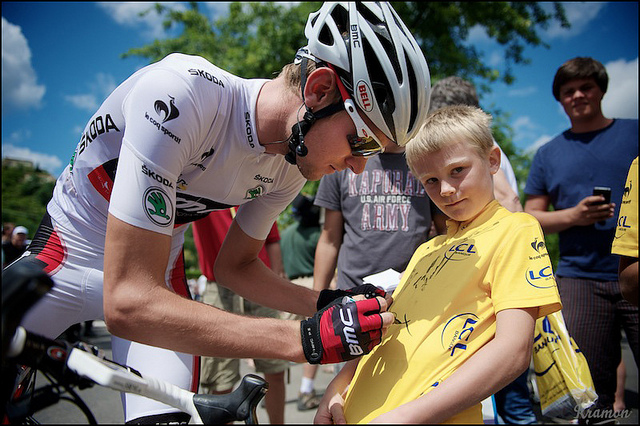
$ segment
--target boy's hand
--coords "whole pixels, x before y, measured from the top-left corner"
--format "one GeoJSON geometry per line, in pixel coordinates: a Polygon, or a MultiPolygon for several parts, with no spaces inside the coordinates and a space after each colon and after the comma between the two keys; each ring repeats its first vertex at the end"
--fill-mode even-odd
{"type": "MultiPolygon", "coordinates": [[[[325,393],[318,407],[314,420],[314,424],[346,424],[346,419],[344,415],[344,398],[338,393],[331,395],[325,393]]],[[[327,392],[330,391],[328,387],[327,392]]]]}
{"type": "Polygon", "coordinates": [[[387,306],[386,300],[380,297],[370,299],[355,301],[348,296],[340,300],[336,300],[310,318],[301,322],[301,334],[303,350],[307,361],[312,364],[323,364],[347,361],[368,353],[380,342],[384,331],[394,321],[394,314],[386,312],[387,306]]]}

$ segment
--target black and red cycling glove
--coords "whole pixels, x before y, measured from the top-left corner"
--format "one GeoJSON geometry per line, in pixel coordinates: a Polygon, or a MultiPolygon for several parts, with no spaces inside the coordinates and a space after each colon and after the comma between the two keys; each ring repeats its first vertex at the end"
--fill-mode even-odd
{"type": "Polygon", "coordinates": [[[317,309],[320,310],[327,306],[336,299],[341,299],[346,296],[352,296],[360,294],[364,295],[368,299],[374,298],[378,296],[384,298],[386,294],[384,290],[371,284],[363,284],[347,290],[332,290],[326,289],[321,291],[317,301],[317,309]]]}
{"type": "Polygon", "coordinates": [[[303,351],[308,362],[312,364],[321,364],[336,363],[351,360],[361,355],[369,353],[381,340],[383,320],[380,314],[381,306],[377,299],[373,298],[355,302],[347,297],[344,304],[342,300],[335,300],[319,311],[312,317],[301,322],[301,331],[303,351]]]}

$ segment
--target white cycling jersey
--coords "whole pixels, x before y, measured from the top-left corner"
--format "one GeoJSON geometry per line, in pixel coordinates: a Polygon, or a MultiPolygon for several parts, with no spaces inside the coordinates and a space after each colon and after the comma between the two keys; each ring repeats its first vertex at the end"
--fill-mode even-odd
{"type": "MultiPolygon", "coordinates": [[[[30,331],[54,338],[74,323],[103,318],[103,265],[107,218],[109,213],[129,224],[173,237],[165,277],[165,284],[178,294],[188,297],[182,252],[186,224],[205,216],[212,211],[238,205],[236,220],[245,233],[256,239],[265,239],[278,215],[297,195],[306,181],[296,167],[286,162],[284,156],[267,154],[258,141],[255,120],[257,96],[267,79],[245,80],[229,74],[200,57],[172,53],[161,61],[141,69],[115,89],[89,121],[70,163],[58,179],[53,196],[47,207],[50,218],[45,217],[25,258],[36,262],[53,277],[56,286],[24,317],[23,326],[30,331]]],[[[113,359],[131,366],[145,374],[197,391],[200,358],[112,337],[113,359]]],[[[126,422],[143,416],[175,412],[174,408],[136,395],[125,394],[123,401],[126,422]]]]}
{"type": "MultiPolygon", "coordinates": [[[[172,53],[161,61],[141,69],[120,85],[105,101],[87,124],[70,164],[59,178],[48,210],[54,221],[71,229],[88,227],[102,236],[106,231],[107,212],[132,225],[167,235],[183,231],[185,227],[178,226],[203,217],[214,210],[239,205],[237,220],[244,232],[256,239],[265,239],[274,221],[301,189],[305,180],[296,167],[286,162],[283,156],[267,154],[258,141],[255,123],[256,100],[261,87],[267,80],[260,79],[248,80],[233,76],[199,57],[172,53]]],[[[102,247],[104,239],[92,242],[102,247]]]]}

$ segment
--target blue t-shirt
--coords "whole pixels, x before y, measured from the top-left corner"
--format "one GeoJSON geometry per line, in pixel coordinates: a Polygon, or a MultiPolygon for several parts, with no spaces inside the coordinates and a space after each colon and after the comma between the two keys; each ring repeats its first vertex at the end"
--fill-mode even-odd
{"type": "Polygon", "coordinates": [[[573,207],[586,197],[592,195],[594,186],[610,187],[612,191],[611,202],[616,204],[614,216],[602,224],[598,223],[588,226],[574,226],[559,233],[560,260],[556,272],[559,276],[609,281],[618,281],[618,257],[611,254],[611,246],[615,234],[616,224],[629,165],[638,154],[638,120],[624,119],[615,119],[612,124],[598,131],[577,134],[567,130],[543,146],[539,148],[534,157],[524,192],[529,195],[548,195],[555,211],[573,207]]]}

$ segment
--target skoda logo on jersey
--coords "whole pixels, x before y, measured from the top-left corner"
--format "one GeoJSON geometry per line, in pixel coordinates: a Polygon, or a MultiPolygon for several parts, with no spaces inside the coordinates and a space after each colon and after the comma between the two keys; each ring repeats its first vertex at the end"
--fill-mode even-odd
{"type": "Polygon", "coordinates": [[[172,217],[174,210],[170,198],[164,190],[158,187],[150,187],[145,193],[143,199],[143,208],[148,218],[154,223],[159,226],[165,227],[171,225],[172,217]]]}
{"type": "Polygon", "coordinates": [[[525,278],[528,283],[532,286],[541,289],[554,287],[556,285],[554,280],[552,267],[548,265],[539,270],[537,269],[527,269],[525,278]]]}
{"type": "Polygon", "coordinates": [[[264,186],[263,185],[259,185],[254,188],[247,190],[245,197],[245,199],[249,199],[249,200],[257,198],[263,195],[265,190],[264,186]]]}
{"type": "Polygon", "coordinates": [[[441,342],[443,349],[450,351],[449,355],[453,356],[460,351],[465,351],[472,334],[479,319],[479,317],[472,313],[464,313],[452,317],[445,325],[441,334],[441,342]]]}
{"type": "Polygon", "coordinates": [[[165,102],[161,100],[156,100],[154,104],[154,108],[156,112],[162,120],[162,125],[166,122],[174,119],[179,116],[179,111],[175,105],[175,98],[169,95],[170,100],[169,101],[169,107],[165,102]]]}
{"type": "Polygon", "coordinates": [[[463,243],[453,245],[445,252],[444,257],[448,260],[457,261],[464,260],[468,258],[472,255],[477,253],[475,246],[476,245],[465,242],[463,243]]]}

